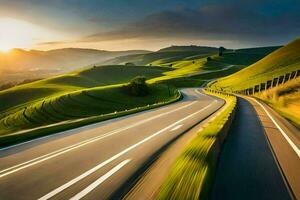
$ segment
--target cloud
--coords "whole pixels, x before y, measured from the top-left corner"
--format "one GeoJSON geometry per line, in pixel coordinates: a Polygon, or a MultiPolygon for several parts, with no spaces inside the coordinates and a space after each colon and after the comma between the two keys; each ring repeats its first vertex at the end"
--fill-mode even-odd
{"type": "Polygon", "coordinates": [[[254,8],[239,5],[227,4],[213,4],[200,7],[199,9],[193,9],[183,8],[175,10],[170,10],[162,11],[146,17],[134,23],[128,24],[121,28],[111,31],[106,32],[102,31],[86,37],[81,40],[83,42],[96,42],[129,39],[141,39],[166,38],[183,38],[215,40],[234,40],[255,41],[258,43],[261,41],[281,41],[283,37],[287,40],[300,36],[300,28],[299,24],[300,16],[300,12],[282,12],[276,15],[268,12],[263,12],[254,8]]]}

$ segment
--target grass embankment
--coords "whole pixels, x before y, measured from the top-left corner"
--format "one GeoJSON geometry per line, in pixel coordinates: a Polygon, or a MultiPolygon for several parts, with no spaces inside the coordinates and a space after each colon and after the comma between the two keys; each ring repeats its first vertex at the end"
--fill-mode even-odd
{"type": "Polygon", "coordinates": [[[34,138],[52,133],[69,129],[109,119],[114,117],[118,117],[129,114],[153,108],[173,102],[180,98],[180,93],[173,87],[169,87],[165,85],[151,84],[148,87],[148,95],[144,96],[135,96],[129,95],[124,91],[123,86],[116,86],[102,87],[87,89],[53,97],[37,102],[17,112],[8,115],[0,120],[0,146],[6,146],[10,144],[34,138]],[[41,127],[35,130],[36,127],[41,127]],[[28,132],[23,130],[29,130],[28,132]]]}
{"type": "Polygon", "coordinates": [[[264,83],[274,78],[279,76],[284,75],[289,72],[296,71],[300,69],[300,38],[280,48],[268,55],[262,59],[246,68],[241,70],[238,72],[226,77],[219,79],[211,84],[210,87],[223,88],[223,90],[234,91],[246,89],[252,87],[261,83],[264,83]]]}
{"type": "Polygon", "coordinates": [[[226,133],[233,117],[236,105],[236,97],[223,94],[207,92],[209,94],[222,98],[226,101],[226,105],[218,115],[205,126],[184,150],[175,162],[168,177],[164,182],[158,195],[158,199],[163,200],[170,199],[174,200],[189,199],[191,200],[208,199],[210,190],[213,182],[217,158],[223,141],[226,136],[226,133]]]}
{"type": "MultiPolygon", "coordinates": [[[[140,63],[146,64],[149,66],[134,66],[114,65],[93,67],[58,76],[11,88],[0,92],[0,135],[4,136],[13,133],[25,130],[28,139],[32,137],[26,130],[47,125],[54,125],[56,131],[66,130],[67,127],[72,128],[109,118],[120,116],[119,113],[130,113],[125,109],[138,111],[134,107],[142,107],[146,110],[148,104],[156,106],[158,102],[167,102],[174,101],[173,93],[176,89],[171,86],[178,88],[183,87],[198,87],[205,83],[210,79],[227,75],[239,70],[244,67],[243,63],[234,61],[234,57],[240,57],[240,53],[225,53],[221,57],[214,55],[218,50],[214,48],[202,48],[186,47],[178,49],[176,46],[176,52],[170,48],[148,54],[132,55],[128,57],[124,57],[116,58],[116,62],[122,60],[122,62],[132,62],[136,65],[140,63]],[[138,75],[142,75],[147,78],[152,97],[130,98],[118,91],[125,84],[138,75]],[[233,67],[223,71],[213,72],[213,70],[219,70],[229,65],[236,65],[233,67]],[[69,122],[66,124],[55,126],[59,122],[69,122]],[[207,61],[207,56],[212,56],[211,60],[207,61]],[[157,85],[158,83],[166,84],[170,86],[157,85]],[[198,72],[206,72],[199,76],[198,72]],[[79,123],[74,121],[84,119],[79,123]],[[135,63],[134,58],[140,61],[135,63]],[[170,96],[168,88],[171,88],[170,96]],[[154,66],[157,64],[161,66],[154,66]]],[[[48,128],[47,131],[33,130],[34,137],[37,137],[38,133],[42,135],[53,132],[54,128],[48,128]]],[[[256,51],[254,55],[258,55],[256,51]]]]}
{"type": "Polygon", "coordinates": [[[298,78],[281,85],[271,89],[265,91],[256,95],[255,96],[261,99],[267,103],[277,111],[283,116],[293,122],[296,126],[300,127],[300,77],[298,77],[298,78]]]}

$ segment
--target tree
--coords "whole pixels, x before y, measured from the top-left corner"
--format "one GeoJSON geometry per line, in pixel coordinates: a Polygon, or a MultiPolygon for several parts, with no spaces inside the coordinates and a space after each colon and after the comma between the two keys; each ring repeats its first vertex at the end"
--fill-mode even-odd
{"type": "Polygon", "coordinates": [[[136,76],[138,77],[133,78],[128,85],[124,86],[125,91],[130,95],[135,96],[145,96],[147,95],[149,91],[148,90],[148,86],[146,82],[146,77],[142,76],[136,76]]]}
{"type": "Polygon", "coordinates": [[[221,46],[220,48],[219,46],[219,56],[222,56],[224,51],[227,49],[221,46]]]}
{"type": "Polygon", "coordinates": [[[126,64],[125,62],[125,66],[135,66],[135,64],[131,62],[127,62],[126,64]]]}

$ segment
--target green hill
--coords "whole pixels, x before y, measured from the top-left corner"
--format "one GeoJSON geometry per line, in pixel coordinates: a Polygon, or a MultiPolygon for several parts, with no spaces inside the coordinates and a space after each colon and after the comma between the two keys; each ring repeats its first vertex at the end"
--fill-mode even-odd
{"type": "Polygon", "coordinates": [[[300,69],[300,39],[298,39],[282,47],[271,53],[262,59],[246,68],[238,72],[227,77],[222,78],[210,84],[212,87],[216,87],[221,88],[225,90],[241,90],[246,89],[250,87],[253,87],[258,84],[263,83],[290,72],[300,69]]]}
{"type": "Polygon", "coordinates": [[[158,50],[158,52],[178,52],[195,51],[193,52],[197,51],[203,53],[216,53],[218,52],[218,48],[214,47],[201,46],[191,45],[189,46],[172,46],[168,47],[158,50]]]}
{"type": "Polygon", "coordinates": [[[58,49],[46,51],[42,51],[34,50],[27,51],[22,49],[14,49],[7,53],[0,52],[0,77],[1,75],[0,84],[8,82],[20,82],[25,79],[39,78],[43,78],[48,77],[59,74],[64,73],[70,72],[80,68],[104,61],[110,59],[121,56],[143,53],[149,53],[149,51],[138,50],[124,51],[107,51],[91,49],[69,48],[63,49],[58,49]]]}
{"type": "Polygon", "coordinates": [[[8,113],[1,118],[0,123],[0,135],[4,135],[16,131],[38,127],[43,125],[47,125],[64,121],[96,117],[109,114],[116,112],[125,112],[128,110],[169,101],[177,97],[176,90],[172,89],[169,97],[167,86],[159,85],[149,85],[149,95],[142,97],[131,96],[124,92],[121,86],[115,85],[116,86],[96,87],[88,89],[78,90],[74,92],[63,93],[58,95],[47,97],[38,101],[33,102],[27,106],[16,109],[12,112],[8,113]]]}
{"type": "Polygon", "coordinates": [[[102,66],[100,67],[94,67],[55,77],[38,81],[31,83],[19,86],[6,90],[0,92],[0,102],[7,102],[4,104],[0,104],[0,115],[8,109],[12,110],[16,106],[25,106],[37,100],[54,95],[65,94],[63,93],[94,87],[125,83],[136,76],[141,75],[151,78],[161,76],[165,72],[169,70],[167,69],[153,67],[137,66],[102,66]]]}
{"type": "Polygon", "coordinates": [[[0,135],[9,133],[16,130],[48,124],[65,120],[90,116],[96,115],[133,108],[133,106],[139,107],[143,105],[157,103],[161,101],[167,101],[168,98],[172,98],[175,96],[162,96],[168,94],[168,89],[161,86],[151,86],[152,95],[142,98],[135,99],[127,95],[116,92],[121,90],[122,84],[129,82],[133,78],[139,75],[142,75],[149,79],[160,76],[169,69],[143,66],[102,66],[100,67],[94,67],[59,76],[22,85],[6,90],[0,92],[0,102],[6,102],[0,104],[0,135]],[[94,100],[89,94],[89,93],[96,93],[94,100]],[[75,110],[81,110],[81,114],[76,114],[75,110]],[[41,122],[37,119],[41,117],[41,122]],[[161,91],[163,89],[164,93],[161,91]]]}
{"type": "Polygon", "coordinates": [[[223,56],[218,56],[216,52],[208,54],[191,49],[190,51],[166,51],[132,55],[117,58],[118,61],[122,60],[122,63],[131,62],[134,58],[140,62],[133,61],[134,65],[109,65],[93,67],[75,71],[74,72],[17,86],[0,92],[0,145],[16,142],[15,136],[19,141],[30,138],[76,127],[143,109],[157,106],[174,100],[178,98],[178,93],[175,87],[187,87],[199,86],[211,79],[228,75],[240,70],[256,60],[260,59],[263,55],[256,52],[242,53],[231,51],[226,52],[223,56]],[[140,75],[145,76],[149,87],[149,95],[142,97],[131,96],[125,93],[123,86],[133,78],[140,75]],[[237,60],[243,55],[249,59],[245,62],[237,60]],[[47,128],[34,130],[30,129],[40,127],[46,125],[47,128]],[[149,66],[140,66],[136,63],[147,63],[149,66]],[[22,130],[22,134],[11,135],[9,134],[18,132],[22,130]],[[24,130],[30,130],[30,131],[23,135],[24,130]],[[54,128],[48,128],[50,126],[55,125],[54,128]],[[206,59],[209,55],[211,59],[206,59]]]}

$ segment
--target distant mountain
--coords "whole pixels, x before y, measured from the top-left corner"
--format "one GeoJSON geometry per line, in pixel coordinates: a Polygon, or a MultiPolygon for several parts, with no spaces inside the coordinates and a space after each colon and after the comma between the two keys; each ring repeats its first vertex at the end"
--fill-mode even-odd
{"type": "Polygon", "coordinates": [[[187,51],[198,51],[204,53],[211,53],[218,52],[218,48],[214,47],[201,46],[191,45],[189,46],[172,46],[164,48],[159,50],[158,52],[170,52],[187,51]]]}
{"type": "Polygon", "coordinates": [[[0,53],[0,83],[7,81],[22,81],[22,79],[31,78],[31,76],[38,77],[46,77],[46,76],[70,71],[107,60],[117,57],[134,54],[149,53],[150,51],[141,50],[119,51],[107,51],[91,49],[69,48],[64,49],[58,49],[46,51],[39,51],[35,50],[27,51],[20,49],[14,49],[7,53],[0,53]]]}
{"type": "Polygon", "coordinates": [[[172,46],[161,49],[155,52],[148,53],[144,54],[129,55],[117,57],[106,61],[99,64],[123,64],[127,62],[131,62],[137,65],[147,65],[155,63],[170,62],[177,60],[195,56],[200,56],[214,54],[218,52],[218,48],[213,47],[199,46],[192,45],[190,46],[172,46]]]}

